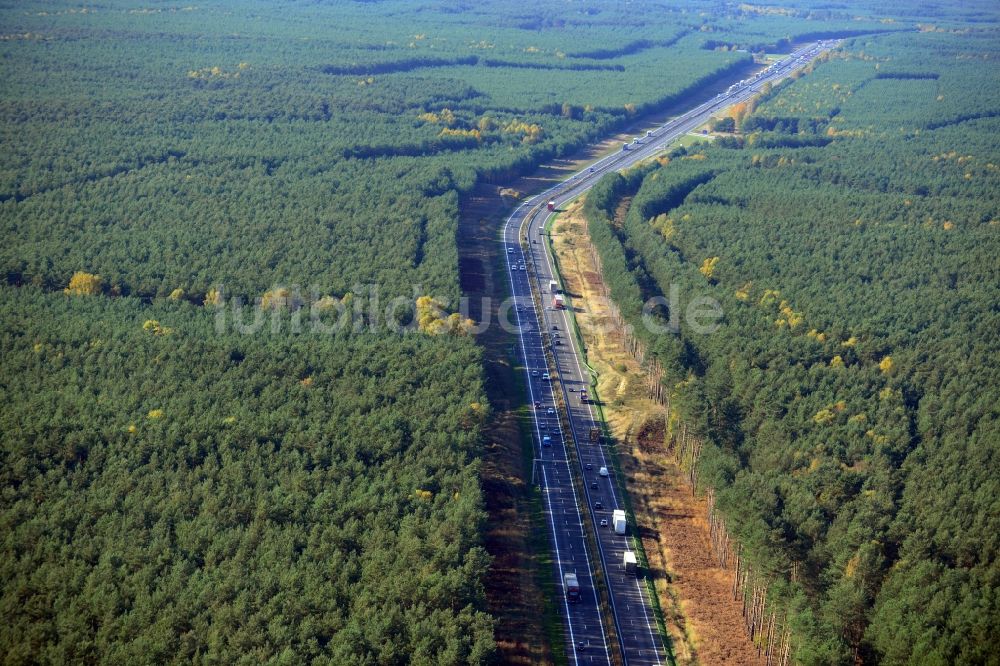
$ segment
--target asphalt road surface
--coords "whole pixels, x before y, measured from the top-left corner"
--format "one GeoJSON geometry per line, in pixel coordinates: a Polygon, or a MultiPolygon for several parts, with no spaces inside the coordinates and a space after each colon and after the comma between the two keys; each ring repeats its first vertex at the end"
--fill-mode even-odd
{"type": "Polygon", "coordinates": [[[570,322],[572,302],[566,295],[566,309],[555,308],[550,282],[561,284],[546,248],[544,225],[554,214],[546,204],[551,201],[555,209],[586,191],[606,173],[622,169],[661,153],[667,144],[704,123],[714,112],[753,96],[767,83],[780,81],[837,42],[825,40],[805,46],[774,65],[630,143],[627,149],[611,154],[546,191],[523,202],[504,224],[503,240],[513,304],[508,320],[516,323],[520,351],[533,412],[534,449],[533,480],[540,487],[553,548],[555,585],[561,596],[568,658],[572,664],[610,663],[611,649],[598,606],[592,567],[600,567],[607,582],[613,619],[624,663],[637,666],[660,664],[667,661],[664,639],[657,628],[642,570],[626,574],[623,560],[637,534],[631,515],[624,535],[614,533],[612,511],[625,508],[605,441],[592,442],[591,431],[601,425],[592,402],[582,400],[581,390],[590,387],[590,379],[570,322]],[[589,513],[597,533],[597,553],[588,553],[580,508],[581,504],[589,513]],[[565,593],[564,574],[576,573],[580,586],[580,599],[572,602],[565,593]],[[557,413],[556,391],[563,397],[569,429],[564,431],[557,413]],[[566,452],[567,438],[574,439],[578,460],[572,465],[566,452]],[[582,479],[583,496],[577,492],[573,477],[582,479]]]}

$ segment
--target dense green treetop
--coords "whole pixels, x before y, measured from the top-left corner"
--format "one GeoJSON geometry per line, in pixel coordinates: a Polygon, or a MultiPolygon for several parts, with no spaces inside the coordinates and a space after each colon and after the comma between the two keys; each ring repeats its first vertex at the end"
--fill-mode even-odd
{"type": "Polygon", "coordinates": [[[655,164],[603,181],[587,199],[591,225],[615,298],[666,368],[677,414],[708,443],[701,460],[702,480],[711,485],[752,561],[772,577],[774,603],[789,610],[798,659],[806,663],[841,663],[858,654],[887,663],[983,663],[991,659],[1000,631],[999,523],[1000,374],[1000,281],[995,258],[1000,250],[1000,107],[997,33],[929,34],[854,39],[809,73],[771,93],[752,115],[739,118],[740,136],[675,151],[667,165],[655,164]],[[722,328],[702,335],[682,317],[679,335],[650,335],[640,322],[643,301],[673,286],[681,288],[682,305],[698,296],[710,296],[723,306],[722,328]],[[611,223],[618,199],[635,194],[622,225],[611,223]]]}
{"type": "Polygon", "coordinates": [[[463,332],[460,320],[400,333],[363,326],[328,334],[329,317],[374,293],[383,300],[431,295],[450,312],[460,296],[457,240],[460,199],[481,181],[496,183],[607,134],[635,117],[746,76],[753,59],[815,35],[903,32],[901,38],[860,41],[764,103],[729,148],[705,149],[705,159],[678,159],[639,195],[616,277],[632,278],[629,308],[675,273],[704,287],[701,262],[719,256],[711,284],[741,335],[739,356],[731,344],[656,340],[662,359],[691,383],[689,419],[721,445],[705,457],[727,507],[747,502],[734,527],[776,572],[793,560],[809,567],[799,615],[802,653],[838,658],[867,626],[864,647],[903,662],[928,640],[943,658],[964,655],[956,637],[984,635],[996,598],[963,591],[988,588],[993,544],[953,535],[994,527],[977,512],[990,497],[991,396],[971,389],[998,384],[988,373],[995,312],[983,285],[994,285],[995,149],[993,5],[980,1],[933,7],[891,0],[876,9],[855,0],[819,7],[702,2],[430,2],[278,3],[251,0],[182,6],[153,2],[19,2],[0,8],[0,267],[6,280],[0,291],[0,447],[4,662],[484,663],[494,651],[482,585],[489,564],[480,544],[479,431],[486,416],[478,351],[463,332]],[[753,299],[774,288],[827,340],[775,328],[778,307],[750,307],[733,295],[751,279],[753,299]],[[260,327],[237,322],[229,298],[265,298],[260,327]],[[646,221],[683,206],[671,243],[646,221]],[[975,495],[937,487],[939,469],[977,489],[975,495]],[[822,201],[822,220],[793,213],[822,201]],[[958,468],[974,442],[976,468],[958,468]],[[944,516],[953,502],[967,502],[961,517],[944,516]],[[842,374],[826,369],[835,354],[845,363],[842,374]],[[872,144],[895,166],[882,171],[872,144]],[[888,374],[877,365],[890,354],[897,365],[888,374]],[[724,409],[699,412],[703,399],[724,409]]]}

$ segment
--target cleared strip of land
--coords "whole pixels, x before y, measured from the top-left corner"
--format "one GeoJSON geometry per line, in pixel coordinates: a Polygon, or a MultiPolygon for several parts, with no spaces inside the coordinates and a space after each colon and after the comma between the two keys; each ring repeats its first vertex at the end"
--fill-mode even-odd
{"type": "Polygon", "coordinates": [[[731,573],[719,568],[711,555],[705,501],[692,495],[683,474],[665,450],[664,409],[646,396],[647,379],[641,368],[610,331],[608,305],[601,295],[602,290],[579,201],[561,215],[552,232],[566,291],[575,294],[576,317],[587,348],[587,362],[599,373],[598,392],[608,424],[619,446],[619,454],[649,561],[679,663],[688,664],[734,664],[755,663],[757,653],[743,629],[740,605],[731,598],[731,573]]]}

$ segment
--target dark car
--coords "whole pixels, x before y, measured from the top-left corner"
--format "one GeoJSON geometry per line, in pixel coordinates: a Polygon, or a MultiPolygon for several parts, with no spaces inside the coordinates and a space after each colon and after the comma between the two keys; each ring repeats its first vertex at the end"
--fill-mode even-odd
{"type": "Polygon", "coordinates": [[[595,510],[599,510],[603,509],[603,506],[602,501],[599,500],[595,502],[594,506],[595,510]]]}

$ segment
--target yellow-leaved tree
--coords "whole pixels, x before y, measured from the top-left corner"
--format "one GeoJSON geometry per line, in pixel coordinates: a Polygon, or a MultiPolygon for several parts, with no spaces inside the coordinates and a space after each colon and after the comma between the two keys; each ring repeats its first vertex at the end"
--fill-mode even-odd
{"type": "Polygon", "coordinates": [[[296,305],[296,300],[294,295],[291,290],[285,287],[275,287],[274,289],[267,291],[262,295],[260,305],[261,309],[274,309],[291,308],[296,305]]]}
{"type": "Polygon", "coordinates": [[[143,330],[151,333],[157,336],[167,336],[174,332],[172,328],[161,325],[159,321],[152,319],[144,321],[143,330]]]}
{"type": "Polygon", "coordinates": [[[425,333],[433,335],[445,334],[458,335],[467,335],[474,329],[474,322],[470,319],[463,319],[458,313],[446,314],[443,305],[435,299],[429,296],[421,296],[416,300],[417,320],[418,329],[425,333]]]}
{"type": "Polygon", "coordinates": [[[496,127],[496,122],[490,116],[484,115],[479,119],[477,123],[477,127],[481,134],[494,130],[496,127]]]}
{"type": "Polygon", "coordinates": [[[77,271],[71,278],[67,287],[64,291],[68,294],[75,295],[97,295],[101,293],[103,282],[101,276],[81,271],[77,271]]]}
{"type": "Polygon", "coordinates": [[[206,306],[219,306],[223,304],[223,295],[221,289],[213,288],[209,289],[204,298],[203,303],[206,306]]]}
{"type": "Polygon", "coordinates": [[[894,364],[893,360],[891,356],[885,356],[881,361],[878,366],[883,373],[887,374],[893,370],[894,364]]]}
{"type": "Polygon", "coordinates": [[[745,102],[741,102],[734,105],[728,110],[728,114],[734,121],[738,129],[742,121],[748,112],[748,104],[745,102]]]}
{"type": "Polygon", "coordinates": [[[715,268],[719,260],[718,256],[714,257],[706,258],[703,262],[699,270],[707,279],[712,279],[715,268]]]}
{"type": "Polygon", "coordinates": [[[650,224],[660,232],[666,239],[671,240],[675,235],[676,231],[674,221],[665,213],[663,213],[650,220],[650,224]]]}

